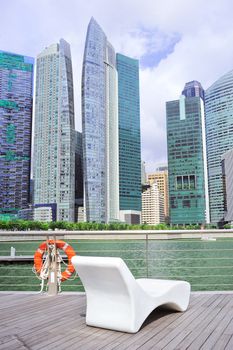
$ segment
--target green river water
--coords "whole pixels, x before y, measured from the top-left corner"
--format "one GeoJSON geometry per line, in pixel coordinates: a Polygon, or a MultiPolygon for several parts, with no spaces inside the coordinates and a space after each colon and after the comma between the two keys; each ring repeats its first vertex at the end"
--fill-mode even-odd
{"type": "MultiPolygon", "coordinates": [[[[140,278],[144,277],[168,279],[181,279],[190,282],[193,291],[214,290],[233,290],[233,238],[222,238],[215,241],[203,241],[199,239],[169,240],[148,240],[148,248],[145,240],[76,240],[68,241],[73,247],[77,254],[83,255],[102,256],[117,256],[123,258],[135,277],[140,278]]],[[[33,262],[29,263],[5,263],[0,263],[0,290],[16,291],[40,291],[40,282],[32,272],[33,262]]],[[[16,247],[16,255],[33,255],[35,251],[41,242],[16,242],[0,242],[0,255],[10,255],[10,246],[16,247]]],[[[75,276],[62,284],[62,291],[82,291],[83,289],[79,277],[75,276]]]]}

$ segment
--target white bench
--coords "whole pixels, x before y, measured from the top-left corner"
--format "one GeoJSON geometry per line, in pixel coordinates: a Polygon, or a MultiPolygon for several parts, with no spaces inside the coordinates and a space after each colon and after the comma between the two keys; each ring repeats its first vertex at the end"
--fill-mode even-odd
{"type": "Polygon", "coordinates": [[[72,262],[82,282],[86,292],[87,303],[86,318],[86,324],[92,326],[132,333],[136,333],[150,313],[159,306],[163,305],[168,308],[178,311],[184,311],[188,308],[190,293],[190,283],[183,281],[179,281],[152,279],[135,279],[131,273],[127,266],[121,258],[108,257],[73,256],[72,262]]]}

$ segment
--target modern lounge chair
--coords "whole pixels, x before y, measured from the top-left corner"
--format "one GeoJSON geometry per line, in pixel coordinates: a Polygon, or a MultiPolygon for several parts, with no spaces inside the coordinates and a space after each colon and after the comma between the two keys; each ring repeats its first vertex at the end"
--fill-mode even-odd
{"type": "Polygon", "coordinates": [[[188,306],[190,294],[190,283],[183,281],[162,280],[154,279],[135,279],[131,273],[127,266],[121,258],[108,257],[73,256],[72,262],[85,288],[87,301],[86,320],[87,325],[132,333],[136,333],[150,313],[159,306],[163,305],[168,308],[178,311],[185,311],[188,306]]]}

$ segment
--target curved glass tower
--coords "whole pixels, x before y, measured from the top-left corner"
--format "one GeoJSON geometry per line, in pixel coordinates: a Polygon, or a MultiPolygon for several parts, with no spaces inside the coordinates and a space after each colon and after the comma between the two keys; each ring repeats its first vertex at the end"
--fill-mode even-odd
{"type": "Polygon", "coordinates": [[[118,92],[116,64],[116,58],[114,50],[103,31],[96,21],[92,18],[88,26],[83,63],[82,82],[82,117],[83,141],[84,190],[85,192],[84,198],[86,215],[86,221],[105,222],[115,221],[119,219],[119,178],[118,133],[118,92]]]}
{"type": "Polygon", "coordinates": [[[57,211],[56,220],[69,221],[74,221],[75,183],[74,115],[73,87],[72,68],[70,46],[65,40],[61,39],[59,44],[53,44],[44,50],[37,58],[36,86],[35,107],[34,144],[34,159],[33,166],[34,188],[34,205],[40,205],[47,204],[56,205],[57,211]]]}
{"type": "Polygon", "coordinates": [[[220,223],[224,221],[224,200],[222,174],[221,158],[225,152],[232,148],[233,148],[233,70],[232,70],[216,81],[211,87],[206,90],[205,97],[206,128],[207,142],[207,156],[208,168],[209,188],[210,210],[210,218],[212,223],[220,223]]]}

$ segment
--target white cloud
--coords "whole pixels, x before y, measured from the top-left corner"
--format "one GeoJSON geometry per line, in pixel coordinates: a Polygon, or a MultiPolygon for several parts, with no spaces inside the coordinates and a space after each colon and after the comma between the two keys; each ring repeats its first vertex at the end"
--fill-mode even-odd
{"type": "Polygon", "coordinates": [[[229,0],[213,0],[189,2],[185,0],[143,0],[91,0],[87,1],[77,0],[9,0],[1,3],[0,42],[0,49],[35,56],[46,46],[58,40],[62,37],[70,43],[72,48],[77,125],[80,130],[81,118],[80,96],[81,92],[81,73],[82,59],[87,25],[91,16],[95,17],[107,35],[109,40],[117,51],[137,58],[150,54],[156,50],[165,52],[176,35],[181,39],[176,44],[173,51],[166,57],[156,66],[152,68],[142,68],[140,74],[142,143],[142,157],[148,165],[148,170],[152,172],[154,164],[166,161],[166,130],[165,101],[178,98],[186,82],[192,80],[199,80],[205,89],[218,78],[233,68],[233,30],[232,21],[233,3],[229,0]]]}

